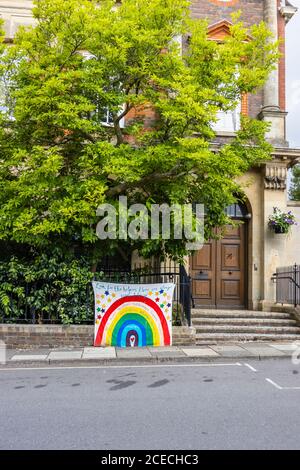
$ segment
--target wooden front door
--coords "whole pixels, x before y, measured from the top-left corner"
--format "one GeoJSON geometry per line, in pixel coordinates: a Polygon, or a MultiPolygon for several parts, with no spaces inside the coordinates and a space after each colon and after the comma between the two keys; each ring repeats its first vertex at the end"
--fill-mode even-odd
{"type": "Polygon", "coordinates": [[[241,224],[240,226],[236,227],[227,226],[226,231],[223,238],[219,240],[209,240],[202,248],[191,257],[192,290],[194,302],[196,307],[222,308],[244,308],[246,303],[245,280],[245,261],[246,247],[245,224],[241,224]]]}

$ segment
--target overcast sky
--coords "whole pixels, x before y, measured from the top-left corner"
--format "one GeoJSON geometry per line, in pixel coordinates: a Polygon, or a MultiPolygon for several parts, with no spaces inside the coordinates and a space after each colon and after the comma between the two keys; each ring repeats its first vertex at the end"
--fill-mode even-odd
{"type": "Polygon", "coordinates": [[[289,113],[287,119],[287,136],[291,147],[300,147],[300,0],[289,0],[294,6],[298,7],[298,11],[288,24],[286,30],[287,78],[287,110],[289,113]]]}

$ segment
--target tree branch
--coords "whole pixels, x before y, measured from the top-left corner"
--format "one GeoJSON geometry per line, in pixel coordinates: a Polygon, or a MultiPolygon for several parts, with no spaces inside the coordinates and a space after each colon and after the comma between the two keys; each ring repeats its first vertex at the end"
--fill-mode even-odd
{"type": "Polygon", "coordinates": [[[159,173],[155,172],[148,175],[140,179],[139,181],[131,183],[124,182],[119,184],[114,187],[110,188],[106,193],[107,197],[112,197],[120,194],[130,189],[138,187],[142,187],[146,184],[153,181],[157,182],[162,180],[171,179],[175,177],[179,178],[184,176],[191,171],[189,170],[183,171],[179,174],[178,171],[182,165],[177,164],[169,171],[165,173],[159,173]]]}

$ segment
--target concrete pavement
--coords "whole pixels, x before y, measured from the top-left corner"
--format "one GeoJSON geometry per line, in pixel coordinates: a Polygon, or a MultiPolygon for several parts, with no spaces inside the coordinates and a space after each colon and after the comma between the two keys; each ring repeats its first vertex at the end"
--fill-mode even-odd
{"type": "Polygon", "coordinates": [[[90,347],[75,349],[12,350],[6,350],[6,360],[2,361],[3,367],[15,367],[25,365],[31,365],[74,364],[80,364],[84,365],[88,362],[102,364],[115,364],[136,362],[143,363],[178,362],[193,362],[201,360],[208,361],[215,361],[227,359],[240,359],[285,358],[294,355],[300,355],[300,343],[287,342],[283,343],[266,343],[249,342],[243,343],[210,346],[176,347],[117,348],[113,347],[99,348],[90,347]]]}

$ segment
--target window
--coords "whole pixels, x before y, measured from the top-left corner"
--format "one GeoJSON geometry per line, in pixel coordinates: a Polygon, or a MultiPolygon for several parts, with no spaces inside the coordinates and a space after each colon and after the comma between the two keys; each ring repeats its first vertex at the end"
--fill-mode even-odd
{"type": "Polygon", "coordinates": [[[172,42],[173,42],[179,46],[179,51],[180,55],[182,55],[183,43],[182,35],[176,35],[175,37],[174,35],[172,42]]]}
{"type": "Polygon", "coordinates": [[[217,114],[217,119],[218,119],[216,123],[214,123],[212,127],[215,132],[229,132],[233,133],[239,130],[240,128],[240,119],[242,106],[240,102],[239,104],[236,109],[235,109],[231,111],[219,111],[217,114]]]}
{"type": "MultiPolygon", "coordinates": [[[[96,105],[96,109],[94,112],[90,113],[90,117],[96,117],[100,123],[104,125],[105,126],[112,127],[113,125],[113,116],[109,108],[110,107],[104,106],[104,107],[98,102],[96,105]]],[[[79,52],[84,58],[86,60],[91,60],[96,59],[96,56],[88,51],[84,50],[79,52]]],[[[124,128],[125,121],[122,117],[119,124],[121,128],[124,128]]],[[[120,107],[119,115],[120,114],[124,111],[124,105],[120,107]]]]}
{"type": "Polygon", "coordinates": [[[225,212],[230,218],[235,218],[240,219],[245,218],[249,218],[249,216],[247,208],[245,204],[243,203],[236,203],[226,207],[225,212]]]}
{"type": "MultiPolygon", "coordinates": [[[[221,132],[225,132],[234,133],[240,129],[241,114],[246,116],[248,113],[248,94],[243,94],[240,102],[236,109],[232,111],[219,111],[217,114],[218,121],[213,124],[212,128],[216,133],[221,132]]],[[[218,43],[222,43],[227,36],[228,38],[231,34],[231,27],[234,25],[230,22],[222,19],[208,27],[208,37],[209,39],[218,43]]],[[[251,40],[250,36],[247,40],[251,40]]]]}
{"type": "MultiPolygon", "coordinates": [[[[109,108],[108,107],[104,107],[106,108],[99,109],[96,111],[98,115],[99,119],[100,122],[105,126],[113,126],[113,118],[112,113],[111,113],[109,108]]],[[[121,128],[124,128],[124,118],[122,118],[119,123],[121,128]]],[[[122,106],[122,107],[120,110],[120,114],[123,112],[124,106],[122,106]]]]}

